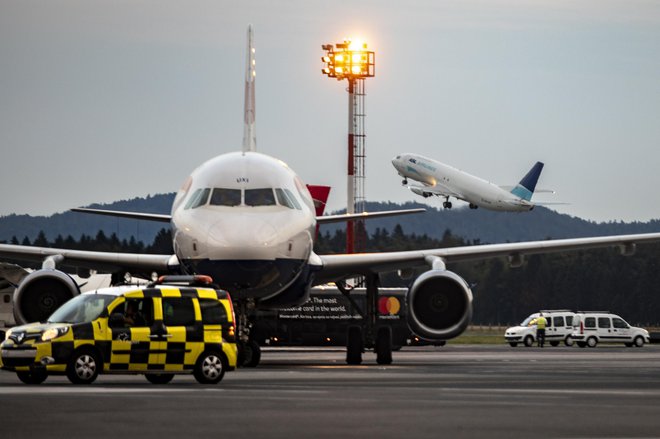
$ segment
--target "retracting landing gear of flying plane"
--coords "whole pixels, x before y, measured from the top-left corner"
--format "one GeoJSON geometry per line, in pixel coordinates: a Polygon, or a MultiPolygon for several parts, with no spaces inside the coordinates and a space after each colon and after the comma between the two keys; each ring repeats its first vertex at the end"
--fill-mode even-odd
{"type": "Polygon", "coordinates": [[[472,203],[469,203],[469,208],[472,209],[478,209],[478,206],[472,203]]]}
{"type": "Polygon", "coordinates": [[[447,209],[451,209],[452,208],[452,204],[449,200],[449,197],[446,197],[446,201],[443,202],[443,207],[447,209]]]}
{"type": "Polygon", "coordinates": [[[249,319],[250,313],[254,313],[255,305],[252,299],[238,301],[237,311],[238,329],[237,327],[238,339],[238,362],[239,367],[257,367],[260,361],[261,356],[261,352],[259,344],[250,338],[250,331],[252,324],[249,319]]]}
{"type": "Polygon", "coordinates": [[[366,278],[366,311],[362,312],[350,295],[352,288],[348,288],[345,283],[337,283],[339,290],[350,300],[354,307],[361,315],[364,323],[361,327],[356,325],[348,327],[347,340],[347,351],[346,362],[350,365],[359,365],[362,361],[362,353],[367,349],[373,349],[376,354],[376,359],[378,364],[392,364],[392,331],[390,326],[377,326],[378,317],[377,312],[379,279],[377,274],[369,274],[366,278]]]}

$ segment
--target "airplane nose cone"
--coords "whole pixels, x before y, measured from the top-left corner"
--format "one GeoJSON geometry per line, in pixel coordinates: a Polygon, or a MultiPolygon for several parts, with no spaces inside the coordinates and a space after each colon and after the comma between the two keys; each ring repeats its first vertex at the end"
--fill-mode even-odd
{"type": "Polygon", "coordinates": [[[273,248],[276,244],[277,236],[277,230],[268,222],[261,219],[250,216],[244,216],[230,220],[224,219],[217,220],[210,228],[208,236],[210,248],[220,248],[226,257],[229,251],[234,257],[243,258],[249,258],[258,256],[273,248]]]}

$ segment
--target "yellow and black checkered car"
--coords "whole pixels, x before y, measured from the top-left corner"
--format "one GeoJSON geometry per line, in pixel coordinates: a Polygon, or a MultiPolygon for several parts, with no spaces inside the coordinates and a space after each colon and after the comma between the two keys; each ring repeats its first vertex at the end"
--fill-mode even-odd
{"type": "Polygon", "coordinates": [[[235,370],[237,358],[234,312],[228,292],[206,287],[154,284],[146,287],[113,287],[82,294],[70,300],[55,312],[46,323],[35,323],[13,328],[6,333],[6,338],[0,346],[0,360],[3,369],[16,372],[20,380],[27,383],[41,383],[51,374],[66,374],[73,383],[92,383],[99,373],[143,373],[150,382],[161,384],[169,382],[175,374],[192,373],[200,383],[217,383],[223,378],[225,371],[235,370]]]}

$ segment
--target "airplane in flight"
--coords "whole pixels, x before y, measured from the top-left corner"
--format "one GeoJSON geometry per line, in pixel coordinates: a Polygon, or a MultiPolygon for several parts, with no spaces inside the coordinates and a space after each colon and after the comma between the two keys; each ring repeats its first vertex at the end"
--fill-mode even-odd
{"type": "Polygon", "coordinates": [[[242,150],[221,154],[201,164],[185,181],[175,197],[170,215],[76,209],[94,213],[170,223],[175,254],[140,254],[101,252],[0,244],[0,259],[8,261],[26,261],[41,263],[41,268],[26,274],[21,267],[10,263],[3,264],[5,276],[17,285],[13,295],[16,323],[44,320],[57,307],[81,291],[66,270],[91,269],[108,273],[129,273],[146,278],[162,274],[209,274],[220,287],[229,291],[234,301],[243,366],[258,366],[261,348],[249,335],[255,310],[284,308],[302,304],[308,299],[312,286],[334,282],[350,299],[351,289],[346,280],[361,276],[365,278],[367,303],[362,322],[347,329],[347,364],[361,364],[365,349],[374,350],[378,364],[390,364],[392,360],[392,335],[390,326],[378,326],[379,277],[381,273],[427,266],[428,270],[413,280],[406,295],[408,311],[407,322],[412,332],[429,341],[444,341],[460,335],[468,326],[472,317],[473,295],[469,285],[462,277],[446,268],[447,263],[508,256],[511,265],[520,265],[527,255],[615,246],[625,254],[632,254],[637,244],[660,241],[660,233],[641,234],[470,246],[394,252],[320,255],[313,251],[316,224],[378,215],[383,213],[316,216],[312,196],[298,175],[284,161],[256,151],[254,83],[254,52],[252,29],[248,27],[248,65],[245,85],[244,134],[242,150]]]}
{"type": "MultiPolygon", "coordinates": [[[[531,211],[537,203],[532,203],[531,198],[535,191],[536,185],[544,165],[542,162],[537,162],[515,187],[499,186],[438,161],[417,154],[405,153],[396,156],[392,161],[394,167],[403,179],[403,183],[414,193],[426,198],[433,195],[444,197],[443,207],[447,209],[452,208],[451,197],[468,202],[470,209],[484,208],[489,210],[518,212],[531,211]],[[420,185],[408,185],[408,179],[416,181],[420,185]]],[[[536,192],[553,192],[545,190],[536,192]]]]}

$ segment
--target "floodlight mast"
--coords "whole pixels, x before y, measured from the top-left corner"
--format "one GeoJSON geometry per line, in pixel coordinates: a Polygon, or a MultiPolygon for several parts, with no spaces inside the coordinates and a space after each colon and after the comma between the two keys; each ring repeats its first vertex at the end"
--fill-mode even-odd
{"type": "MultiPolygon", "coordinates": [[[[344,39],[344,43],[330,44],[325,44],[321,47],[326,53],[321,59],[323,63],[322,73],[330,78],[334,78],[340,81],[346,79],[348,83],[348,158],[347,187],[347,214],[365,212],[365,194],[364,190],[365,170],[364,95],[364,82],[366,78],[375,76],[375,52],[367,50],[367,44],[344,39]]],[[[347,221],[346,240],[346,253],[364,250],[365,232],[363,221],[347,221]]]]}

